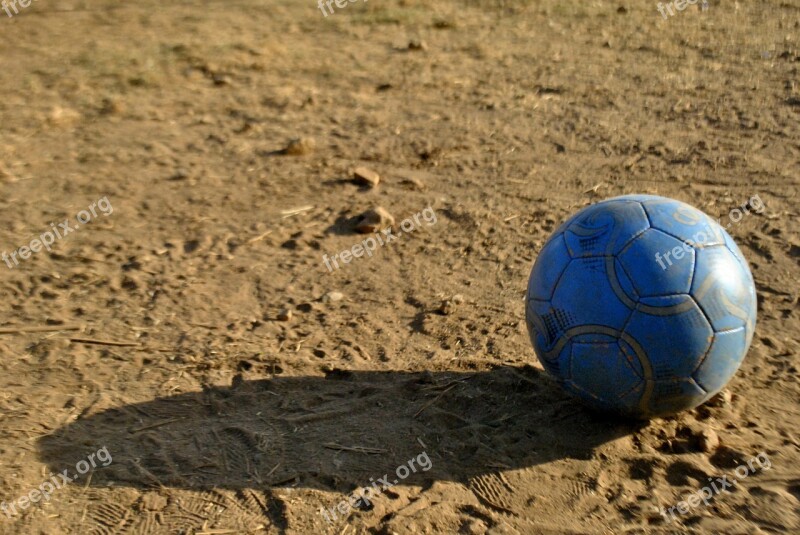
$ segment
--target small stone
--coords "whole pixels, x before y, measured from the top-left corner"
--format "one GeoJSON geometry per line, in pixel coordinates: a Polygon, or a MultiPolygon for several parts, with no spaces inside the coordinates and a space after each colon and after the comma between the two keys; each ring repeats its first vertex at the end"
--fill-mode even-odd
{"type": "Polygon", "coordinates": [[[376,207],[365,212],[359,216],[355,228],[356,231],[364,234],[378,232],[394,225],[395,221],[392,215],[382,207],[376,207]]]}
{"type": "Polygon", "coordinates": [[[724,389],[718,394],[724,402],[725,404],[730,405],[733,401],[733,395],[731,391],[727,389],[724,389]]]}
{"type": "Polygon", "coordinates": [[[357,167],[353,173],[353,181],[358,185],[369,187],[376,187],[380,181],[380,175],[377,173],[365,167],[357,167]]]}
{"type": "Polygon", "coordinates": [[[215,73],[212,78],[214,85],[219,86],[231,85],[231,78],[224,74],[215,73]]]}
{"type": "Polygon", "coordinates": [[[188,170],[184,168],[178,168],[169,179],[171,181],[177,181],[184,180],[189,178],[190,174],[188,170]]]}
{"type": "Polygon", "coordinates": [[[699,449],[704,452],[709,453],[714,451],[720,446],[720,440],[716,432],[711,429],[704,429],[697,437],[697,444],[699,449]]]}
{"type": "Polygon", "coordinates": [[[725,389],[720,392],[711,398],[706,404],[713,407],[730,407],[732,403],[733,397],[731,390],[725,389]]]}
{"type": "Polygon", "coordinates": [[[278,313],[277,318],[280,321],[290,321],[292,317],[292,311],[288,309],[283,309],[278,313]]]}
{"type": "Polygon", "coordinates": [[[81,117],[80,113],[74,109],[57,106],[54,106],[50,111],[48,119],[52,124],[59,125],[68,125],[78,121],[81,117]]]}
{"type": "Polygon", "coordinates": [[[160,511],[167,507],[168,502],[167,498],[158,494],[154,492],[148,492],[142,496],[141,502],[141,506],[143,510],[152,511],[160,511]]]}
{"type": "Polygon", "coordinates": [[[463,304],[464,300],[463,295],[457,294],[450,298],[443,301],[439,309],[438,309],[441,314],[445,315],[449,315],[453,313],[457,307],[459,305],[463,304]]]}
{"type": "Polygon", "coordinates": [[[428,49],[427,43],[420,39],[411,39],[408,44],[408,50],[417,51],[421,50],[423,51],[428,49]]]}
{"type": "Polygon", "coordinates": [[[304,138],[300,138],[291,140],[282,152],[287,155],[291,155],[295,156],[308,154],[314,151],[316,147],[316,143],[314,139],[302,137],[304,138]]]}
{"type": "Polygon", "coordinates": [[[111,98],[103,98],[100,107],[99,112],[103,115],[119,115],[125,112],[125,106],[120,100],[111,98]]]}
{"type": "Polygon", "coordinates": [[[323,302],[337,302],[342,300],[345,296],[340,292],[336,291],[332,291],[325,294],[322,298],[323,302]]]}
{"type": "Polygon", "coordinates": [[[404,179],[401,183],[409,186],[413,189],[420,190],[425,190],[426,188],[424,183],[419,179],[411,176],[404,179]]]}

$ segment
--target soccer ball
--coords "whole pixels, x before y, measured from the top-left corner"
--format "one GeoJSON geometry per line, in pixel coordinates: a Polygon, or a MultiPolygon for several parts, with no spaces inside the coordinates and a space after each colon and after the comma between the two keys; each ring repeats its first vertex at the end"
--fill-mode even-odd
{"type": "Polygon", "coordinates": [[[700,405],[723,388],[736,372],[749,348],[756,323],[756,292],[747,262],[729,234],[706,214],[682,202],[657,196],[629,195],[610,199],[584,208],[559,227],[544,245],[532,268],[526,295],[526,321],[532,344],[541,363],[569,391],[596,408],[639,418],[665,416],[700,405]]]}

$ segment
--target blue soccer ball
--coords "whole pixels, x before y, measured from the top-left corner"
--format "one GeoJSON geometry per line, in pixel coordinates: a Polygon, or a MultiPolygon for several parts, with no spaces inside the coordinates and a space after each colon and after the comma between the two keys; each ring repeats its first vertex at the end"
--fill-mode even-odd
{"type": "Polygon", "coordinates": [[[747,262],[729,234],[706,214],[682,202],[657,196],[630,195],[610,199],[584,208],[558,228],[543,247],[531,271],[526,298],[526,324],[539,361],[569,391],[596,408],[639,418],[664,416],[698,406],[720,391],[737,371],[752,341],[756,320],[756,292],[747,262]]]}

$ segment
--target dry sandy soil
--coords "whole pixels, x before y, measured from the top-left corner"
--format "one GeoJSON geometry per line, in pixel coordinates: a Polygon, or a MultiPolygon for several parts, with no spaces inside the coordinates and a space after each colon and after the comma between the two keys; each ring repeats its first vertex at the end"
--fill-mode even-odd
{"type": "Polygon", "coordinates": [[[799,297],[800,7],[797,0],[713,1],[704,13],[696,5],[664,21],[653,2],[558,0],[374,0],[352,3],[325,18],[312,0],[124,2],[38,0],[11,19],[0,13],[0,250],[10,253],[51,228],[105,197],[112,208],[11,269],[0,263],[3,318],[0,339],[0,497],[17,508],[0,516],[0,532],[11,534],[457,533],[476,534],[715,533],[800,533],[799,297]],[[756,194],[767,208],[730,227],[751,264],[758,289],[759,322],[751,351],[723,397],[677,417],[638,423],[597,416],[563,393],[537,363],[524,326],[524,295],[529,269],[550,232],[568,215],[590,202],[627,192],[675,196],[721,218],[756,194]],[[322,260],[363,240],[353,229],[357,214],[381,205],[399,221],[431,206],[437,219],[330,273],[322,260]],[[320,513],[404,464],[427,456],[432,463],[329,525],[320,513]],[[756,468],[731,489],[669,521],[659,514],[762,452],[772,469],[756,468]],[[24,510],[17,501],[63,470],[88,472],[24,510]],[[361,188],[350,180],[355,166],[366,166],[383,176],[378,188],[361,188]],[[309,140],[284,151],[294,137],[309,140]]]}

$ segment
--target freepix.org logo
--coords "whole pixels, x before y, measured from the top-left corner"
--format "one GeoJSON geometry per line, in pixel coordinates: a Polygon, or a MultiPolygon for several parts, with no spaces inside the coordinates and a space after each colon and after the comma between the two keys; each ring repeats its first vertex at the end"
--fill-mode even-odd
{"type": "MultiPolygon", "coordinates": [[[[665,6],[664,3],[660,2],[656,5],[659,12],[666,21],[668,18],[667,12],[671,18],[671,16],[675,16],[676,13],[673,8],[678,11],[683,11],[690,5],[694,5],[698,3],[698,0],[676,0],[673,2],[667,2],[665,6]]],[[[709,7],[708,0],[702,0],[701,5],[701,11],[707,11],[709,7]]]]}
{"type": "Polygon", "coordinates": [[[78,224],[72,227],[69,218],[58,224],[51,223],[51,229],[43,233],[37,238],[32,239],[28,245],[22,246],[10,253],[3,251],[0,256],[10,270],[19,265],[21,260],[26,260],[30,258],[32,253],[40,252],[43,247],[49,252],[56,239],[61,239],[71,233],[78,230],[98,216],[97,208],[103,216],[107,216],[113,213],[113,207],[106,196],[90,205],[87,210],[82,210],[75,216],[78,224]]]}
{"type": "Polygon", "coordinates": [[[17,4],[19,4],[21,8],[26,8],[30,6],[33,0],[4,0],[0,3],[0,7],[4,10],[9,17],[13,17],[11,10],[12,8],[15,14],[19,14],[19,9],[18,11],[17,4]]]}
{"type": "MultiPolygon", "coordinates": [[[[388,244],[402,236],[403,234],[393,234],[393,227],[384,228],[381,233],[376,233],[351,247],[333,255],[330,257],[326,254],[323,255],[322,260],[329,272],[340,269],[339,260],[344,264],[348,264],[355,258],[360,258],[365,255],[371,258],[378,247],[388,244]]],[[[427,226],[433,226],[437,221],[437,216],[433,208],[429,206],[418,213],[402,221],[399,226],[402,233],[407,234],[421,227],[420,219],[426,222],[427,226]]]]}
{"type": "Polygon", "coordinates": [[[32,505],[41,501],[47,503],[55,492],[98,466],[97,460],[101,467],[108,467],[113,461],[112,457],[106,446],[89,455],[75,465],[76,475],[70,476],[68,468],[58,475],[50,474],[50,478],[39,485],[39,487],[8,503],[4,501],[0,504],[0,508],[9,519],[25,510],[32,505]]]}
{"type": "Polygon", "coordinates": [[[757,471],[756,464],[764,471],[772,469],[772,464],[766,453],[762,452],[735,469],[732,476],[724,475],[715,479],[709,476],[708,480],[709,484],[697,492],[689,495],[683,500],[668,509],[661,508],[660,513],[668,524],[676,519],[675,513],[686,514],[692,509],[697,507],[702,503],[708,506],[715,496],[721,493],[730,493],[729,488],[733,488],[737,482],[746,478],[757,471]]]}

